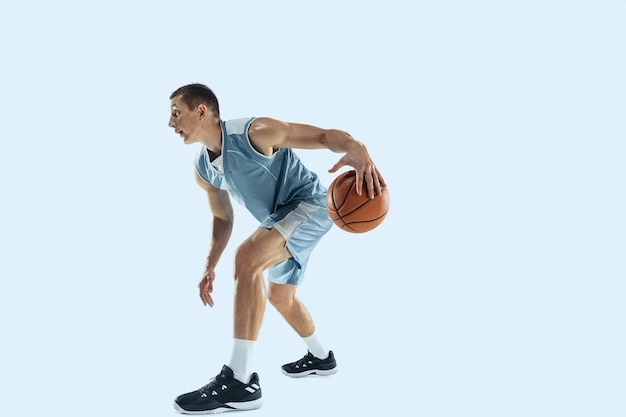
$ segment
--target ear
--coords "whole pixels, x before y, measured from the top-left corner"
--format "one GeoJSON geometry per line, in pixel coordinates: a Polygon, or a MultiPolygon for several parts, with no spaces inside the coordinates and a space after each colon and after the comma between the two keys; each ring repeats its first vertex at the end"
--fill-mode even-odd
{"type": "Polygon", "coordinates": [[[200,119],[202,119],[208,115],[209,113],[207,106],[204,104],[199,104],[197,108],[197,111],[200,119]]]}

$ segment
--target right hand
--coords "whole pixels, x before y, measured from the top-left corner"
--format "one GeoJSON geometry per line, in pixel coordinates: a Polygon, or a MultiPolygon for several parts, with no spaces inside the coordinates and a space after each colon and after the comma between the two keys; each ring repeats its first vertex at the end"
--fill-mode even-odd
{"type": "Polygon", "coordinates": [[[213,282],[215,278],[215,271],[211,268],[207,268],[200,281],[198,287],[199,287],[200,297],[204,305],[208,305],[213,308],[214,302],[211,295],[213,291],[213,282]]]}

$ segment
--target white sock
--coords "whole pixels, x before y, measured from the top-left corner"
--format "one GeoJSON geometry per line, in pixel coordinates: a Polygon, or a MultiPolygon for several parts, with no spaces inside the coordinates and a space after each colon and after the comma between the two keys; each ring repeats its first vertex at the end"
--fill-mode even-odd
{"type": "Polygon", "coordinates": [[[248,383],[252,374],[251,367],[251,360],[254,348],[256,342],[251,340],[236,339],[235,337],[233,345],[232,353],[229,366],[233,371],[236,379],[243,383],[248,383]]]}
{"type": "Polygon", "coordinates": [[[320,359],[326,359],[329,355],[329,351],[323,347],[323,345],[316,331],[310,336],[302,338],[306,344],[310,353],[314,356],[320,359]]]}

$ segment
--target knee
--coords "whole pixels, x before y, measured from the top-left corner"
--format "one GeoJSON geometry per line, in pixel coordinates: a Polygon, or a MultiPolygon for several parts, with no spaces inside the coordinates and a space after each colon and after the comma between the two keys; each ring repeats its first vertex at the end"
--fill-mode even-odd
{"type": "Polygon", "coordinates": [[[263,270],[257,263],[258,263],[254,254],[254,250],[247,245],[243,245],[236,249],[234,260],[234,276],[235,280],[252,280],[256,278],[260,275],[262,276],[263,270]]]}
{"type": "Polygon", "coordinates": [[[270,289],[267,296],[269,301],[278,311],[282,311],[289,308],[293,305],[295,298],[291,295],[283,293],[285,292],[273,291],[270,289]]]}

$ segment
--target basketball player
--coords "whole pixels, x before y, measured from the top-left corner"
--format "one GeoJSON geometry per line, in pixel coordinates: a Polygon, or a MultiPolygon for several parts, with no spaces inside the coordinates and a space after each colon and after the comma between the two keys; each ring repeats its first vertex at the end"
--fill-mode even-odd
{"type": "Polygon", "coordinates": [[[337,366],[333,353],[322,344],[310,315],[296,296],[296,291],[302,279],[311,251],[332,224],[325,207],[326,190],[320,183],[317,176],[303,165],[291,148],[311,149],[324,148],[344,154],[328,172],[336,172],[341,166],[352,166],[356,172],[356,187],[359,194],[366,192],[371,199],[380,193],[385,183],[363,144],[342,131],[323,129],[307,125],[284,122],[268,118],[252,118],[221,121],[217,97],[206,85],[190,84],[177,89],[170,96],[171,114],[168,125],[182,138],[184,144],[198,143],[202,145],[195,159],[195,178],[200,187],[206,191],[213,218],[211,242],[204,272],[199,284],[199,294],[204,305],[214,306],[212,291],[216,266],[229,240],[233,225],[232,197],[248,209],[259,222],[259,226],[237,249],[234,262],[235,293],[234,300],[234,339],[230,361],[213,380],[200,389],[176,397],[174,408],[181,413],[218,413],[223,411],[256,409],[261,406],[262,397],[258,374],[252,372],[251,357],[263,318],[267,298],[303,340],[309,351],[302,359],[282,366],[282,372],[289,377],[303,377],[311,374],[330,375],[336,372],[337,366]],[[268,273],[267,295],[263,275],[265,269],[268,273]]]}

